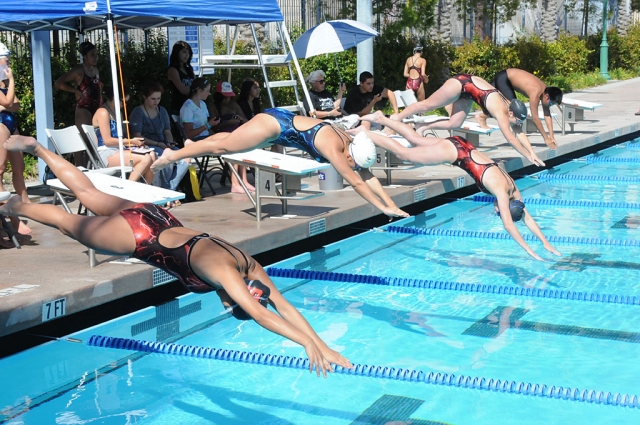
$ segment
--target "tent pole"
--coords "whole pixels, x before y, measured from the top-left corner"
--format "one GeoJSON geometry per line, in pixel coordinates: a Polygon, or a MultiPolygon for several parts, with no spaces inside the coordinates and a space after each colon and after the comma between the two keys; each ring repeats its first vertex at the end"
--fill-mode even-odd
{"type": "Polygon", "coordinates": [[[122,135],[122,123],[120,99],[120,92],[118,83],[117,66],[114,44],[115,40],[113,28],[113,17],[110,6],[110,1],[107,1],[108,12],[107,17],[107,24],[109,43],[111,69],[114,97],[114,101],[115,115],[119,148],[121,173],[121,178],[126,180],[124,152],[124,147],[122,135]]]}
{"type": "Polygon", "coordinates": [[[261,50],[261,46],[257,37],[257,33],[256,33],[254,24],[252,22],[250,25],[256,47],[259,63],[263,72],[263,74],[270,101],[272,107],[276,108],[270,86],[266,68],[263,59],[261,50]]]}
{"type": "Polygon", "coordinates": [[[302,72],[295,52],[285,25],[283,21],[280,22],[281,32],[286,41],[288,47],[298,75],[299,79],[301,82],[303,91],[308,104],[310,109],[308,112],[309,115],[315,117],[315,111],[307,88],[305,82],[304,77],[302,72]]]}

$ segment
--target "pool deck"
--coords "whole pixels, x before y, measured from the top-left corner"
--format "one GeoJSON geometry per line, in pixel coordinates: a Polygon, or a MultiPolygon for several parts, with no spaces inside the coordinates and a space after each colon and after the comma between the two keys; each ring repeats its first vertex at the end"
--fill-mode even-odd
{"type": "MultiPolygon", "coordinates": [[[[0,337],[42,324],[45,315],[61,311],[62,303],[52,301],[64,299],[65,316],[153,288],[153,276],[162,283],[163,274],[144,264],[113,264],[114,257],[97,255],[98,265],[90,269],[86,248],[55,230],[31,221],[27,224],[32,228],[31,240],[20,249],[3,249],[0,276],[0,337]]],[[[323,196],[310,200],[289,202],[289,218],[282,218],[280,204],[277,200],[263,201],[263,220],[257,223],[253,206],[244,194],[231,194],[228,187],[216,189],[218,195],[205,197],[203,201],[183,205],[171,211],[185,225],[226,239],[254,255],[309,238],[311,224],[323,226],[328,232],[380,214],[349,187],[336,191],[327,191],[323,196]]],[[[556,152],[549,150],[538,133],[528,135],[539,157],[544,160],[602,143],[640,130],[640,116],[633,115],[640,106],[640,78],[612,83],[603,86],[571,93],[567,97],[601,103],[602,107],[592,112],[585,112],[585,118],[600,121],[579,123],[575,126],[576,132],[562,136],[559,124],[554,122],[554,129],[559,146],[556,152]]],[[[471,178],[457,167],[436,166],[393,172],[393,185],[385,189],[400,208],[415,203],[418,198],[430,198],[458,189],[459,177],[464,177],[464,185],[474,185],[471,178]]],[[[503,164],[510,173],[528,165],[504,139],[497,130],[490,136],[480,136],[481,150],[503,164]]],[[[318,189],[317,176],[302,180],[311,189],[318,189]]],[[[34,201],[50,202],[50,197],[34,195],[34,201]]],[[[382,182],[387,182],[383,171],[375,171],[382,182]]],[[[212,179],[218,186],[218,177],[212,179]]]]}

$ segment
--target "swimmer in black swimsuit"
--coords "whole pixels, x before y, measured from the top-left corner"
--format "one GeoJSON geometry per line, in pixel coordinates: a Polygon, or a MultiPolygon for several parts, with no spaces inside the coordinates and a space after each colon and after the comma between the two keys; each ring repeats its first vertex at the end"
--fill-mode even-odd
{"type": "Polygon", "coordinates": [[[461,127],[474,102],[478,103],[486,114],[496,119],[501,132],[507,141],[524,157],[534,164],[540,166],[544,166],[544,162],[536,155],[527,136],[522,130],[521,125],[526,118],[526,109],[521,102],[510,102],[491,85],[480,77],[467,74],[458,74],[447,80],[442,87],[425,100],[411,105],[398,114],[391,115],[391,119],[398,121],[418,113],[430,111],[450,105],[452,107],[449,120],[441,120],[434,123],[415,126],[423,132],[430,129],[442,129],[451,130],[461,127]]]}
{"type": "Polygon", "coordinates": [[[368,133],[374,143],[392,152],[400,159],[426,165],[450,164],[458,166],[467,172],[475,181],[479,189],[496,197],[495,208],[500,215],[505,228],[515,241],[530,255],[536,259],[543,261],[525,242],[514,222],[522,219],[531,232],[543,243],[544,248],[556,255],[561,255],[547,240],[533,218],[527,211],[522,202],[522,197],[512,178],[493,160],[474,148],[467,140],[458,136],[445,139],[419,136],[412,128],[405,124],[391,120],[379,112],[362,117],[363,120],[374,122],[390,127],[400,135],[406,138],[414,147],[408,148],[403,146],[391,139],[375,133],[368,133]]]}
{"type": "Polygon", "coordinates": [[[276,144],[297,148],[308,153],[319,162],[329,162],[336,170],[354,189],[359,195],[388,216],[408,217],[407,213],[398,208],[369,169],[375,160],[375,148],[371,142],[355,143],[352,136],[326,121],[313,118],[295,115],[285,109],[271,108],[257,115],[231,133],[219,133],[175,151],[168,149],[162,155],[151,167],[156,172],[181,159],[209,155],[219,155],[250,151],[276,144]]]}
{"type": "Polygon", "coordinates": [[[216,291],[225,305],[238,304],[234,309],[234,316],[248,315],[265,328],[303,346],[310,360],[310,370],[315,368],[318,376],[332,370],[332,363],[348,368],[352,367],[350,362],[323,342],[303,317],[280,293],[262,267],[246,253],[221,239],[185,227],[163,208],[150,204],[138,204],[98,191],[83,173],[61,157],[48,150],[31,137],[13,136],[3,145],[7,150],[28,152],[47,163],[51,170],[95,216],[85,216],[70,214],[53,205],[23,203],[17,195],[0,208],[0,215],[24,216],[59,230],[86,246],[107,254],[132,256],[162,269],[176,277],[190,290],[196,292],[216,291]],[[262,306],[268,303],[276,310],[277,314],[262,306]]]}

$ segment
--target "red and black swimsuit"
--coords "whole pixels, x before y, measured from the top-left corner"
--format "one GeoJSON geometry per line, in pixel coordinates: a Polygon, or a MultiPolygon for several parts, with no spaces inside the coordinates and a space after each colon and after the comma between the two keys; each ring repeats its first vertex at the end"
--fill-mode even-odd
{"type": "Polygon", "coordinates": [[[132,256],[150,265],[160,268],[173,276],[178,280],[191,292],[201,293],[213,291],[217,289],[205,282],[195,274],[190,265],[190,253],[195,244],[202,239],[210,239],[230,253],[238,261],[237,257],[230,251],[229,247],[234,248],[241,254],[249,269],[249,261],[243,252],[221,240],[204,233],[193,237],[178,247],[170,248],[161,245],[158,241],[161,232],[172,227],[184,227],[174,216],[164,209],[154,204],[143,203],[121,211],[120,215],[127,221],[134,234],[136,246],[132,256]]]}
{"type": "Polygon", "coordinates": [[[446,139],[451,141],[456,148],[458,153],[456,161],[451,164],[457,166],[458,166],[469,174],[475,181],[478,188],[483,192],[490,194],[492,193],[487,190],[482,181],[483,176],[487,169],[496,166],[502,171],[498,164],[494,162],[483,164],[478,163],[472,158],[471,153],[475,148],[465,139],[459,136],[453,136],[446,139]]]}
{"type": "Polygon", "coordinates": [[[499,93],[498,89],[493,89],[483,90],[478,88],[472,80],[472,75],[468,74],[457,74],[451,77],[452,78],[458,80],[462,85],[461,93],[460,97],[472,100],[480,106],[484,114],[490,117],[492,116],[486,108],[486,100],[489,95],[495,92],[499,93]]]}

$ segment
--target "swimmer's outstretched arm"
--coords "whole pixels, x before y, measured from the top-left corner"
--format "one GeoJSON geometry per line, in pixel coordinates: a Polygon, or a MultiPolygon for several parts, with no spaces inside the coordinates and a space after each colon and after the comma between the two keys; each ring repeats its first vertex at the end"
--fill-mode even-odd
{"type": "Polygon", "coordinates": [[[515,126],[518,128],[513,130],[507,114],[501,114],[496,117],[500,131],[508,142],[508,143],[512,145],[517,152],[534,164],[540,166],[545,166],[544,162],[539,159],[533,150],[528,139],[525,134],[525,138],[517,137],[515,133],[520,129],[519,133],[523,134],[519,126],[515,126]]]}
{"type": "MultiPolygon", "coordinates": [[[[350,361],[337,352],[329,348],[326,344],[317,334],[301,313],[285,299],[273,283],[268,275],[258,263],[254,261],[254,265],[248,274],[249,279],[257,279],[269,287],[271,292],[269,298],[270,304],[274,307],[281,317],[312,340],[321,353],[323,357],[331,363],[347,368],[352,368],[353,366],[350,361]]],[[[327,370],[333,371],[329,364],[327,370]]]]}
{"type": "Polygon", "coordinates": [[[525,208],[524,211],[524,215],[523,220],[525,224],[534,235],[542,242],[545,249],[558,256],[562,256],[562,254],[553,247],[548,241],[535,221],[525,208]]]}
{"type": "Polygon", "coordinates": [[[537,260],[545,261],[535,253],[528,245],[520,233],[511,216],[509,205],[509,198],[505,191],[503,196],[496,195],[498,208],[503,225],[505,229],[518,244],[531,256],[537,260]]]}

